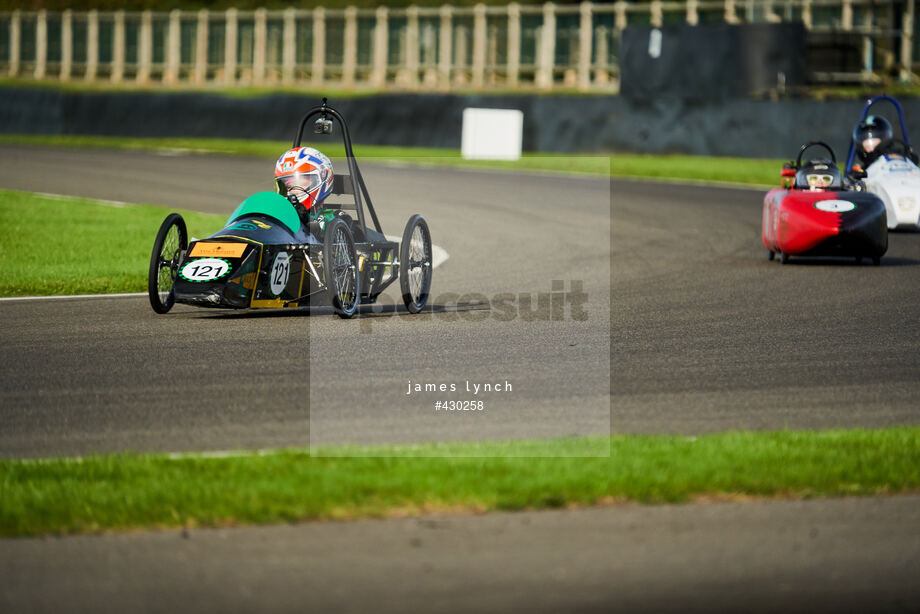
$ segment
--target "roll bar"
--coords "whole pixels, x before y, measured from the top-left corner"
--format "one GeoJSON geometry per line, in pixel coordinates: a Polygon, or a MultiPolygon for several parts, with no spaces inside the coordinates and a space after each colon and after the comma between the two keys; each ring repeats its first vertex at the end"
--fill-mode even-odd
{"type": "MultiPolygon", "coordinates": [[[[901,131],[902,139],[907,146],[911,147],[904,120],[902,108],[896,99],[886,94],[882,94],[868,99],[859,118],[859,122],[864,121],[868,115],[869,109],[876,103],[884,100],[889,102],[896,108],[901,131]]],[[[850,144],[847,157],[845,172],[849,172],[854,162],[856,153],[855,144],[850,137],[850,144]]]]}
{"type": "Polygon", "coordinates": [[[812,141],[805,144],[801,147],[795,163],[795,169],[798,170],[801,166],[802,156],[806,150],[814,146],[820,146],[827,150],[830,154],[832,163],[836,166],[837,163],[835,155],[831,147],[822,141],[812,141]]]}
{"type": "Polygon", "coordinates": [[[377,232],[383,233],[382,229],[371,200],[362,175],[353,153],[351,138],[347,125],[342,115],[336,110],[327,104],[327,99],[325,96],[322,100],[322,105],[311,108],[302,119],[293,142],[292,148],[300,148],[306,123],[312,118],[318,115],[324,120],[333,119],[338,123],[342,131],[349,172],[358,188],[354,192],[359,221],[362,227],[366,227],[363,203],[366,203],[377,232]]]}

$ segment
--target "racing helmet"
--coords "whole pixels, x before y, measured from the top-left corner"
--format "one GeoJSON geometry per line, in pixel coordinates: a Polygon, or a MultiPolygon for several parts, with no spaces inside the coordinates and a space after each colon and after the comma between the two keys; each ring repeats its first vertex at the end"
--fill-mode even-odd
{"type": "Polygon", "coordinates": [[[853,141],[857,151],[862,156],[872,153],[878,147],[880,143],[893,137],[893,130],[891,125],[885,118],[877,116],[868,116],[855,127],[853,133],[853,141]]]}
{"type": "Polygon", "coordinates": [[[796,179],[795,188],[804,189],[815,191],[823,191],[829,189],[842,189],[842,178],[840,170],[832,161],[823,159],[821,160],[812,160],[800,167],[796,173],[796,179]]]}
{"type": "Polygon", "coordinates": [[[332,192],[334,172],[332,164],[328,157],[316,149],[309,147],[298,147],[285,152],[277,161],[275,168],[275,179],[277,190],[281,195],[290,198],[294,198],[308,210],[314,205],[320,203],[332,192]]]}

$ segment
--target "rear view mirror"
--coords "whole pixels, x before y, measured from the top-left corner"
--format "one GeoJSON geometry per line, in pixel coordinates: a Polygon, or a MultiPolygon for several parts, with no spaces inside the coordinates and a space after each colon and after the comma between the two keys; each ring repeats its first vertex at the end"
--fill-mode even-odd
{"type": "Polygon", "coordinates": [[[314,134],[332,134],[332,121],[324,118],[318,118],[314,124],[314,134]]]}

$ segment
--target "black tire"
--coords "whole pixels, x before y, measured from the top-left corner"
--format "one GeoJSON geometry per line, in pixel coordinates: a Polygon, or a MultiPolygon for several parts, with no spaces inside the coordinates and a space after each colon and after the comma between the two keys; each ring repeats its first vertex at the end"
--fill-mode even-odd
{"type": "Polygon", "coordinates": [[[789,256],[787,253],[783,252],[781,255],[780,260],[781,264],[786,265],[789,261],[789,256]]]}
{"type": "Polygon", "coordinates": [[[862,264],[863,256],[861,255],[857,255],[855,258],[855,262],[857,266],[862,264]]]}
{"type": "Polygon", "coordinates": [[[325,281],[332,305],[337,315],[346,319],[355,316],[360,300],[360,276],[358,272],[358,262],[354,239],[348,224],[340,218],[335,218],[325,226],[323,262],[325,281]]]}
{"type": "Polygon", "coordinates": [[[872,262],[874,266],[879,266],[880,264],[880,256],[875,256],[873,257],[872,258],[872,262]]]}
{"type": "Polygon", "coordinates": [[[768,250],[768,259],[769,261],[773,261],[775,257],[775,251],[774,253],[771,249],[769,252],[768,250]]]}
{"type": "Polygon", "coordinates": [[[173,213],[165,218],[158,231],[152,251],[148,275],[148,290],[150,303],[154,311],[161,314],[167,313],[172,307],[174,303],[173,286],[178,273],[180,261],[188,246],[188,237],[186,225],[183,218],[179,214],[173,213]]]}
{"type": "Polygon", "coordinates": [[[403,233],[399,251],[399,275],[401,291],[404,303],[410,313],[418,313],[423,309],[429,298],[433,268],[430,232],[427,223],[421,215],[416,214],[409,219],[403,233]]]}

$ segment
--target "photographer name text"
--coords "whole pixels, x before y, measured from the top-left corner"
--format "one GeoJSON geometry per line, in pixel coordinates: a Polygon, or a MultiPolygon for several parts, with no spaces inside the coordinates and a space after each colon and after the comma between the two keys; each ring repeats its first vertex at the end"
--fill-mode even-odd
{"type": "Polygon", "coordinates": [[[439,393],[463,391],[470,392],[476,395],[483,393],[493,392],[500,393],[512,392],[512,384],[507,380],[503,382],[474,382],[467,380],[459,384],[455,383],[419,383],[408,380],[406,396],[421,393],[439,393]]]}

